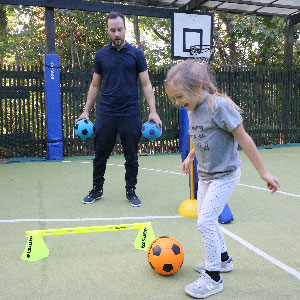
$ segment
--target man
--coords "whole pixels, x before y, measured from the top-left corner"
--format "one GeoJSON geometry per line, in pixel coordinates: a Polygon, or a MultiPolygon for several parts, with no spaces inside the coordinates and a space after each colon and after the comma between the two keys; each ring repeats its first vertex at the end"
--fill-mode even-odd
{"type": "Polygon", "coordinates": [[[137,153],[139,140],[141,135],[140,112],[138,101],[138,93],[137,80],[140,79],[141,85],[150,110],[148,121],[153,120],[160,128],[162,123],[156,111],[155,104],[155,99],[147,68],[147,64],[143,52],[126,42],[125,37],[125,18],[120,12],[112,12],[106,17],[107,31],[112,42],[96,52],[94,63],[94,70],[92,82],[90,86],[84,111],[76,121],[83,118],[89,119],[89,113],[95,104],[101,87],[101,97],[99,106],[97,108],[97,115],[95,125],[95,157],[93,161],[93,188],[89,193],[82,201],[84,204],[92,204],[96,200],[102,198],[103,194],[104,175],[105,173],[107,160],[113,149],[116,141],[117,134],[119,134],[123,148],[125,159],[125,166],[126,198],[132,206],[136,207],[141,206],[141,202],[135,193],[137,181],[138,167],[138,158],[137,153]]]}

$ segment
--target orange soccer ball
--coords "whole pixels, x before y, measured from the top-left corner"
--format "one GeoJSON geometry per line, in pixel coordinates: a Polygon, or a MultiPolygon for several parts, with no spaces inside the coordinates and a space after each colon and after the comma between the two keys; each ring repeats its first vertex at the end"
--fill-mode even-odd
{"type": "Polygon", "coordinates": [[[182,247],[178,241],[170,237],[163,236],[156,239],[150,244],[148,249],[147,254],[148,261],[150,265],[158,274],[165,275],[171,275],[177,272],[181,267],[183,263],[184,257],[184,253],[182,247]]]}

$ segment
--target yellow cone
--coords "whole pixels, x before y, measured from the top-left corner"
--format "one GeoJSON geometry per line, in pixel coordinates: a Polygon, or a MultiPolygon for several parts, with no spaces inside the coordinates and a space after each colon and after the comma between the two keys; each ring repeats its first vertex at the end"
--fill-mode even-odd
{"type": "Polygon", "coordinates": [[[181,203],[181,204],[178,209],[178,213],[183,216],[186,217],[196,218],[197,216],[197,200],[193,199],[188,199],[181,203]]]}
{"type": "Polygon", "coordinates": [[[139,230],[138,234],[134,243],[135,248],[136,250],[140,250],[147,251],[148,248],[150,244],[155,238],[155,236],[151,225],[146,225],[145,227],[139,230]]]}
{"type": "Polygon", "coordinates": [[[22,260],[32,261],[36,261],[45,258],[49,256],[49,250],[46,245],[42,237],[37,233],[33,232],[28,238],[26,246],[23,253],[21,257],[22,260]]]}

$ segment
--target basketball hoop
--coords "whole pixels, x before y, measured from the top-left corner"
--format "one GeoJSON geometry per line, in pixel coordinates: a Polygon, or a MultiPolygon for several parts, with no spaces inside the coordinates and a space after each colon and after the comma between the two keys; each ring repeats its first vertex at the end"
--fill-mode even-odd
{"type": "Polygon", "coordinates": [[[214,49],[214,45],[194,45],[190,47],[190,55],[194,58],[204,63],[208,64],[211,59],[212,61],[212,57],[214,49]]]}

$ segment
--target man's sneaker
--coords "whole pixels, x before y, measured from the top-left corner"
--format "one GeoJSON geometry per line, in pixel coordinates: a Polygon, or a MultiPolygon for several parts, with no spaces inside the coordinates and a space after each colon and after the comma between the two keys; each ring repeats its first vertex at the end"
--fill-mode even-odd
{"type": "Polygon", "coordinates": [[[203,272],[200,278],[198,279],[194,282],[190,284],[185,287],[185,292],[191,296],[198,299],[202,299],[214,294],[221,292],[223,289],[223,282],[221,274],[220,276],[220,280],[217,282],[212,279],[209,275],[204,272],[203,272]]]}
{"type": "Polygon", "coordinates": [[[90,204],[94,203],[94,201],[102,198],[103,194],[103,189],[101,188],[94,187],[89,193],[82,201],[84,204],[90,204]]]}
{"type": "MultiPolygon", "coordinates": [[[[225,272],[229,272],[233,270],[233,264],[232,257],[229,256],[229,259],[226,261],[225,262],[221,262],[221,267],[220,272],[225,273],[225,272]]],[[[205,271],[205,264],[204,262],[200,262],[202,263],[197,264],[195,268],[199,273],[203,273],[201,272],[205,271]]]]}
{"type": "Polygon", "coordinates": [[[126,200],[130,202],[129,203],[134,207],[138,207],[141,206],[141,201],[136,195],[134,190],[132,189],[126,191],[126,200]]]}

